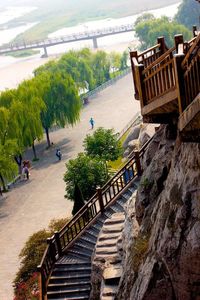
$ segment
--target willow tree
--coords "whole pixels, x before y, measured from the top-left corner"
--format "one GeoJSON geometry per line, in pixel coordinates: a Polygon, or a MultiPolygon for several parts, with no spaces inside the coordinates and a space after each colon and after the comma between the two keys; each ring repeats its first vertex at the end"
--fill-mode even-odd
{"type": "Polygon", "coordinates": [[[46,133],[48,148],[51,144],[49,134],[49,129],[55,124],[63,128],[66,124],[73,125],[79,120],[81,105],[81,103],[76,86],[71,76],[58,72],[53,73],[47,72],[42,72],[35,77],[35,82],[39,95],[43,100],[46,106],[46,110],[41,112],[41,119],[43,127],[46,133]]]}
{"type": "Polygon", "coordinates": [[[22,104],[23,108],[22,115],[23,113],[23,122],[21,130],[21,139],[24,146],[24,147],[31,146],[32,146],[34,157],[34,159],[37,159],[36,151],[35,149],[34,142],[36,139],[39,140],[43,137],[43,129],[41,119],[41,112],[45,110],[45,106],[44,102],[38,93],[37,88],[33,79],[29,80],[26,80],[22,82],[19,86],[17,90],[17,95],[18,101],[22,104]]]}
{"type": "Polygon", "coordinates": [[[13,116],[12,111],[5,107],[1,106],[0,107],[0,180],[3,187],[3,190],[7,190],[6,189],[5,179],[9,179],[13,177],[17,170],[17,166],[14,160],[14,156],[18,150],[17,140],[11,137],[14,136],[15,125],[17,125],[17,123],[15,123],[16,119],[14,120],[13,116]]]}
{"type": "Polygon", "coordinates": [[[58,62],[58,70],[66,73],[71,75],[72,78],[76,84],[78,88],[88,88],[88,86],[90,90],[95,87],[94,86],[95,81],[94,79],[94,75],[91,66],[90,61],[83,56],[84,55],[80,56],[81,52],[70,50],[67,54],[63,55],[59,61],[58,62]]]}
{"type": "Polygon", "coordinates": [[[108,55],[103,51],[101,50],[96,52],[92,59],[92,66],[93,72],[95,75],[96,86],[100,85],[101,84],[110,79],[110,64],[108,55]]]}

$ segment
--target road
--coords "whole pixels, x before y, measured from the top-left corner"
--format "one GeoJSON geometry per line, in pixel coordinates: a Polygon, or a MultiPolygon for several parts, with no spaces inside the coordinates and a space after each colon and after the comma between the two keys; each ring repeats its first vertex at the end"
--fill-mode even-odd
{"type": "Polygon", "coordinates": [[[111,86],[102,91],[90,100],[89,104],[84,107],[81,114],[80,121],[76,126],[57,130],[51,133],[50,137],[53,144],[49,150],[45,150],[46,145],[44,141],[37,145],[37,150],[40,157],[40,160],[34,164],[31,173],[30,180],[19,183],[13,188],[2,198],[0,198],[0,238],[1,242],[0,253],[0,300],[13,300],[12,283],[19,266],[19,253],[27,239],[31,234],[46,227],[52,218],[61,218],[71,215],[72,206],[72,202],[64,198],[65,190],[65,184],[63,180],[63,175],[65,171],[65,164],[68,159],[76,157],[77,153],[82,152],[82,142],[85,136],[91,132],[89,121],[90,117],[93,117],[95,121],[95,128],[102,126],[106,128],[114,128],[116,132],[120,132],[139,110],[139,102],[133,99],[133,86],[131,73],[119,80],[111,86]],[[55,153],[57,147],[60,147],[63,155],[61,163],[57,161],[55,153]]]}

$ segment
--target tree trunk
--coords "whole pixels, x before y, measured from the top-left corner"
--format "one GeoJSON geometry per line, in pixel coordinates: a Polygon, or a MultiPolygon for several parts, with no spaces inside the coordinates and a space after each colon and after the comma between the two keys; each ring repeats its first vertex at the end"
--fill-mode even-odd
{"type": "Polygon", "coordinates": [[[16,163],[17,163],[18,167],[18,172],[21,176],[22,170],[22,165],[21,167],[22,163],[22,156],[20,153],[17,157],[17,154],[14,158],[16,163]]]}
{"type": "Polygon", "coordinates": [[[4,179],[1,173],[0,174],[0,178],[2,185],[4,193],[5,191],[6,193],[6,187],[4,179]]]}
{"type": "Polygon", "coordinates": [[[34,157],[34,160],[37,160],[38,159],[37,156],[35,147],[34,142],[33,140],[32,148],[34,157]]]}
{"type": "Polygon", "coordinates": [[[107,179],[107,181],[109,177],[108,172],[108,168],[107,161],[105,161],[105,167],[107,179]]]}
{"type": "Polygon", "coordinates": [[[49,133],[49,129],[47,128],[45,128],[45,130],[47,141],[48,149],[50,146],[50,142],[49,133]]]}

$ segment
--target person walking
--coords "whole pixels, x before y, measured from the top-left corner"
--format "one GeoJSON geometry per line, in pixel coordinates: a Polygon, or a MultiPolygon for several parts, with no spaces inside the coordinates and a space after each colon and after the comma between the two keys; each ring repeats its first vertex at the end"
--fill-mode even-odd
{"type": "Polygon", "coordinates": [[[62,154],[59,148],[56,150],[56,155],[58,158],[60,162],[62,155],[62,154]]]}
{"type": "Polygon", "coordinates": [[[89,123],[90,121],[91,127],[92,130],[94,127],[94,121],[92,117],[91,116],[89,123]]]}

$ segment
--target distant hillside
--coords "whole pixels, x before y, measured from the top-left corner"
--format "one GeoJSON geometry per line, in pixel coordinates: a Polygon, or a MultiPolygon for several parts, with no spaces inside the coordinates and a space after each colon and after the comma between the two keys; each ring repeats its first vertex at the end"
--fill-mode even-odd
{"type": "Polygon", "coordinates": [[[179,2],[178,0],[157,0],[153,1],[145,0],[137,0],[133,1],[127,0],[94,0],[70,0],[35,0],[34,2],[31,0],[7,0],[5,5],[5,1],[0,0],[0,8],[3,6],[13,5],[28,6],[36,6],[39,8],[27,15],[9,23],[10,26],[16,26],[16,22],[40,22],[40,23],[22,35],[26,39],[44,38],[50,33],[63,27],[75,25],[81,22],[86,21],[111,17],[122,17],[142,12],[149,9],[153,9],[179,2]]]}

